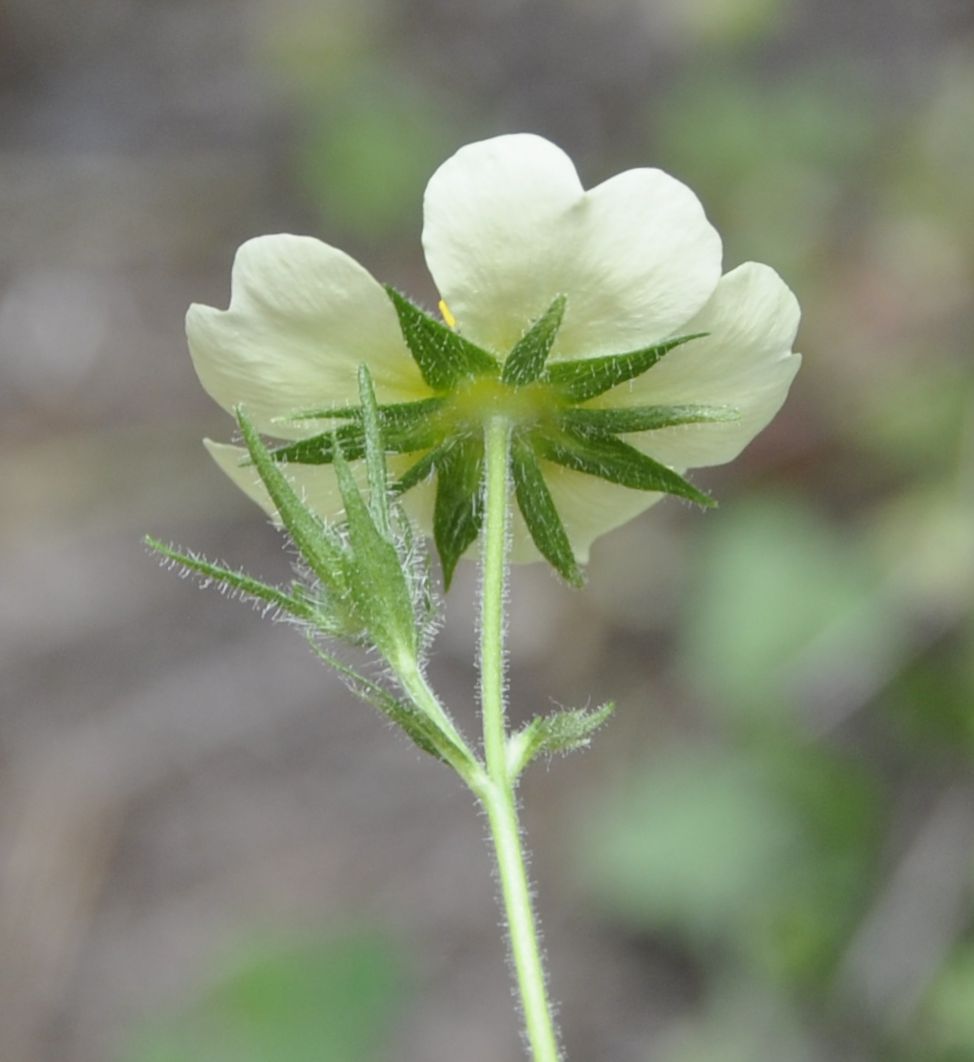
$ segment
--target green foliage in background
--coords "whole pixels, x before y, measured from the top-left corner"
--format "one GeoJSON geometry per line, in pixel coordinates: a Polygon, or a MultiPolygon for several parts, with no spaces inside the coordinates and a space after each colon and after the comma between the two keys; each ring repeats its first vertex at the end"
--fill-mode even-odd
{"type": "Polygon", "coordinates": [[[873,859],[877,811],[874,788],[846,763],[828,759],[818,750],[800,751],[790,747],[748,749],[732,746],[728,748],[669,750],[664,761],[647,763],[645,770],[633,774],[610,805],[599,810],[600,827],[587,857],[595,892],[613,915],[645,930],[663,929],[680,934],[702,951],[717,944],[735,961],[793,984],[821,983],[831,970],[838,948],[854,924],[873,859]]]}
{"type": "Polygon", "coordinates": [[[971,1058],[974,1039],[974,943],[959,951],[945,967],[932,988],[921,1011],[915,1040],[920,1050],[928,1049],[936,1062],[964,1062],[971,1058]]]}
{"type": "Polygon", "coordinates": [[[874,561],[863,544],[844,537],[804,504],[785,496],[766,495],[749,503],[740,500],[704,538],[699,564],[692,576],[693,592],[688,595],[683,644],[683,667],[687,677],[724,710],[746,719],[761,715],[766,726],[789,727],[796,723],[793,707],[801,684],[843,681],[835,655],[831,655],[828,674],[812,674],[810,666],[823,650],[838,646],[846,659],[874,652],[895,621],[886,610],[874,561]]]}
{"type": "Polygon", "coordinates": [[[691,34],[696,45],[724,48],[733,48],[752,45],[757,41],[773,36],[789,18],[795,6],[793,0],[684,0],[673,6],[672,15],[682,22],[684,32],[691,34]]]}
{"type": "Polygon", "coordinates": [[[713,78],[694,75],[651,116],[661,161],[697,185],[725,233],[730,257],[773,257],[814,309],[802,332],[807,373],[796,393],[811,415],[793,411],[799,467],[778,470],[787,491],[768,483],[729,499],[692,548],[679,628],[679,673],[703,714],[704,735],[651,749],[592,814],[593,827],[579,855],[584,880],[607,918],[646,938],[680,942],[705,976],[702,996],[651,1057],[671,1062],[730,1062],[773,1057],[778,1062],[965,1062],[974,1057],[974,929],[969,908],[974,882],[974,831],[965,828],[974,813],[974,385],[970,367],[972,240],[974,158],[961,131],[974,119],[974,77],[956,61],[932,78],[930,94],[913,110],[889,108],[837,68],[832,78],[801,71],[759,81],[731,59],[713,78]]]}
{"type": "Polygon", "coordinates": [[[867,507],[841,533],[834,522],[794,496],[770,491],[729,505],[702,537],[682,623],[682,670],[708,710],[712,732],[705,743],[671,745],[632,771],[594,813],[588,845],[581,851],[582,873],[606,915],[642,934],[675,937],[708,969],[708,990],[693,1018],[675,1030],[662,1057],[668,1062],[722,1062],[739,1057],[811,1062],[836,1057],[830,1036],[857,1046],[851,1057],[878,1062],[957,1062],[974,1057],[974,1024],[970,1021],[971,945],[963,898],[974,890],[974,857],[941,863],[937,852],[971,845],[974,833],[955,820],[944,835],[945,809],[974,805],[971,770],[974,692],[974,529],[967,447],[969,420],[931,427],[943,441],[938,488],[905,474],[900,491],[867,507]],[[901,933],[907,917],[916,943],[884,958],[871,944],[863,956],[859,934],[901,933]],[[931,849],[926,877],[913,879],[904,868],[931,849]],[[919,807],[897,807],[896,792],[915,792],[919,807]]]}
{"type": "Polygon", "coordinates": [[[393,9],[371,0],[353,4],[338,0],[296,5],[277,13],[262,50],[267,71],[290,97],[296,120],[294,152],[290,160],[291,174],[331,241],[338,242],[341,235],[388,244],[407,234],[411,239],[418,226],[416,210],[430,172],[464,140],[464,124],[452,113],[455,102],[433,92],[421,73],[402,58],[387,37],[395,31],[393,9]]]}
{"type": "Polygon", "coordinates": [[[291,945],[255,943],[242,954],[188,1012],[142,1034],[123,1062],[365,1062],[390,1057],[389,1035],[404,1000],[404,963],[398,948],[377,933],[363,932],[330,939],[319,939],[291,945]]]}
{"type": "Polygon", "coordinates": [[[450,133],[451,125],[438,105],[409,83],[390,84],[378,69],[362,83],[344,88],[339,99],[330,97],[326,106],[312,99],[308,101],[308,120],[297,162],[298,177],[313,206],[321,213],[324,232],[345,231],[363,238],[382,239],[417,227],[415,205],[420,200],[429,175],[456,144],[450,133]]]}
{"type": "Polygon", "coordinates": [[[850,194],[861,179],[875,149],[882,143],[883,125],[869,92],[838,70],[826,83],[820,74],[806,78],[800,74],[769,87],[767,78],[753,79],[726,67],[701,78],[697,72],[672,94],[664,108],[654,108],[649,123],[653,130],[656,156],[661,164],[700,189],[701,198],[724,234],[731,262],[741,258],[775,261],[781,265],[783,275],[797,281],[798,270],[808,279],[830,263],[828,242],[850,194]]]}

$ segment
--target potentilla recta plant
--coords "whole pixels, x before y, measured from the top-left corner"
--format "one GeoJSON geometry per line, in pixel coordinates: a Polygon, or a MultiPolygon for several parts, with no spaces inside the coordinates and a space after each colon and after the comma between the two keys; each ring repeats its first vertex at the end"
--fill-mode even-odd
{"type": "Polygon", "coordinates": [[[562,1059],[542,961],[516,796],[519,777],[534,758],[585,746],[612,709],[553,711],[512,732],[506,722],[504,611],[511,563],[546,561],[565,582],[580,588],[591,543],[670,494],[707,508],[715,504],[684,473],[733,460],[779,410],[800,363],[792,348],[800,313],[794,296],[772,268],[749,262],[721,275],[721,242],[692,190],[658,169],[630,169],[586,192],[565,152],[539,136],[520,134],[466,145],[436,171],[425,190],[423,240],[426,260],[442,299],[435,315],[375,279],[346,253],[311,237],[278,234],[249,240],[235,255],[228,310],[194,304],[186,317],[190,351],[202,385],[237,421],[242,445],[205,442],[216,462],[287,534],[298,557],[292,582],[278,587],[149,538],[163,557],[296,623],[320,658],[344,677],[352,691],[387,715],[425,752],[457,772],[487,813],[528,1050],[537,1062],[562,1059]],[[479,693],[482,742],[466,737],[427,680],[426,664],[441,607],[425,539],[434,542],[445,592],[462,557],[480,558],[479,693]],[[371,649],[372,669],[352,667],[341,653],[343,643],[371,649]]]}

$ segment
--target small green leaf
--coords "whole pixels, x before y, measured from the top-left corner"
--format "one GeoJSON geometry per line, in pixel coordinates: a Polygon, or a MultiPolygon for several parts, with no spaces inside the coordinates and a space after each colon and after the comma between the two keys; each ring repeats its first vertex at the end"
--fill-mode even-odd
{"type": "Polygon", "coordinates": [[[673,349],[691,340],[703,337],[707,333],[698,333],[672,339],[658,345],[622,354],[554,363],[547,368],[543,378],[560,387],[569,399],[579,402],[596,397],[616,386],[642,375],[673,349]]]}
{"type": "Polygon", "coordinates": [[[509,739],[508,750],[508,763],[510,776],[515,779],[533,759],[540,755],[564,754],[589,745],[593,734],[605,723],[615,710],[615,703],[609,702],[594,710],[578,709],[563,710],[532,719],[524,728],[509,739]]]}
{"type": "Polygon", "coordinates": [[[277,607],[282,611],[301,619],[313,621],[319,618],[318,611],[306,600],[289,594],[279,587],[270,586],[239,570],[234,570],[208,560],[198,554],[183,552],[165,544],[151,536],[145,536],[144,541],[147,546],[168,560],[197,575],[205,582],[212,582],[221,587],[225,587],[249,599],[277,607]]]}
{"type": "Polygon", "coordinates": [[[578,587],[584,583],[584,577],[576,561],[569,539],[531,447],[522,437],[515,435],[512,441],[512,473],[517,500],[526,525],[538,550],[569,584],[578,587]]]}
{"type": "Polygon", "coordinates": [[[448,391],[464,378],[480,375],[499,375],[499,366],[495,359],[488,353],[451,330],[444,324],[429,316],[388,285],[386,289],[396,310],[404,339],[427,384],[436,391],[448,391]]]}
{"type": "Polygon", "coordinates": [[[388,487],[388,477],[378,410],[370,373],[367,366],[363,364],[358,369],[358,381],[365,436],[367,469],[369,484],[369,505],[376,528],[383,537],[388,539],[390,534],[388,487]]]}
{"type": "Polygon", "coordinates": [[[284,474],[275,462],[241,407],[236,410],[237,420],[252,461],[277,510],[279,516],[301,554],[314,572],[332,592],[337,600],[343,600],[348,588],[347,564],[340,538],[303,504],[284,474]]]}
{"type": "Polygon", "coordinates": [[[483,520],[482,483],[485,445],[479,436],[457,439],[452,445],[441,449],[435,460],[437,475],[437,487],[434,511],[434,538],[441,560],[445,589],[449,589],[456,566],[461,556],[477,537],[483,520]]]}
{"type": "Polygon", "coordinates": [[[410,739],[423,751],[437,759],[445,762],[444,754],[439,750],[446,744],[451,745],[450,739],[439,730],[431,719],[325,651],[309,634],[308,640],[313,652],[327,665],[342,675],[351,690],[361,699],[371,704],[405,732],[410,739]]]}
{"type": "Polygon", "coordinates": [[[334,465],[344,505],[351,556],[348,566],[348,583],[356,615],[385,657],[393,664],[405,654],[408,659],[415,659],[418,638],[407,576],[394,544],[381,533],[364,501],[340,448],[336,448],[334,465]]]}
{"type": "Polygon", "coordinates": [[[513,386],[522,386],[538,380],[543,372],[547,359],[562,321],[566,304],[566,296],[558,295],[544,314],[538,319],[512,349],[504,363],[502,379],[506,383],[513,386]]]}
{"type": "Polygon", "coordinates": [[[594,408],[575,407],[564,410],[559,417],[560,422],[569,429],[615,434],[649,431],[686,424],[730,422],[741,419],[739,411],[731,407],[720,407],[696,405],[674,406],[637,406],[621,408],[594,408]]]}
{"type": "Polygon", "coordinates": [[[687,498],[703,507],[714,507],[717,503],[709,496],[695,487],[677,473],[611,435],[593,430],[578,431],[563,429],[560,433],[537,431],[533,437],[536,452],[541,456],[565,467],[634,489],[667,493],[687,498]]]}

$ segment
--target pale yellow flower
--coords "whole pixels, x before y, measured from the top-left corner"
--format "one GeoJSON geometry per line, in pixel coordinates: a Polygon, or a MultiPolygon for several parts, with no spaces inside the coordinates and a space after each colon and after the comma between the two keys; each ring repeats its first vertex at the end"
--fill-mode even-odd
{"type": "MultiPolygon", "coordinates": [[[[539,136],[519,134],[467,145],[441,166],[429,181],[424,202],[423,245],[431,274],[459,334],[502,362],[527,329],[563,296],[564,313],[548,358],[549,365],[649,348],[676,337],[706,333],[671,349],[646,371],[584,402],[582,408],[703,407],[733,412],[731,416],[624,434],[623,441],[675,472],[729,462],[769,423],[783,402],[801,359],[792,349],[800,312],[791,291],[770,267],[748,262],[721,276],[721,242],[694,193],[659,169],[630,169],[586,192],[568,155],[539,136]]],[[[227,311],[194,304],[186,317],[189,345],[199,378],[210,395],[229,412],[241,404],[259,429],[283,440],[302,439],[321,431],[320,423],[287,420],[298,411],[358,402],[357,366],[368,365],[380,404],[412,402],[434,395],[403,337],[397,310],[383,286],[347,254],[310,236],[274,235],[251,239],[240,248],[233,265],[231,302],[227,311]]],[[[638,514],[663,496],[655,491],[632,489],[540,456],[539,465],[578,561],[585,562],[592,540],[638,514]]],[[[286,471],[312,508],[327,518],[339,514],[341,501],[332,465],[289,463],[286,471]]],[[[208,450],[232,480],[271,513],[273,506],[241,447],[207,441],[208,450]]],[[[424,527],[430,529],[434,481],[415,486],[404,499],[424,527]]],[[[514,558],[537,560],[537,551],[520,515],[515,516],[514,558]]],[[[402,471],[423,454],[392,457],[391,468],[402,471]]]]}

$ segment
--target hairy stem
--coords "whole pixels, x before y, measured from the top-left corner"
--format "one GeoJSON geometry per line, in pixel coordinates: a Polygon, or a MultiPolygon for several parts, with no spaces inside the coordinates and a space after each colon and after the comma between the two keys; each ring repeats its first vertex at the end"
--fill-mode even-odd
{"type": "Polygon", "coordinates": [[[510,947],[522,1003],[525,1028],[535,1062],[558,1062],[560,1055],[546,985],[521,836],[514,787],[508,766],[505,693],[504,616],[508,541],[510,425],[503,417],[494,417],[488,422],[485,435],[485,487],[484,548],[481,595],[480,686],[487,780],[478,793],[488,815],[507,920],[510,947]]]}

